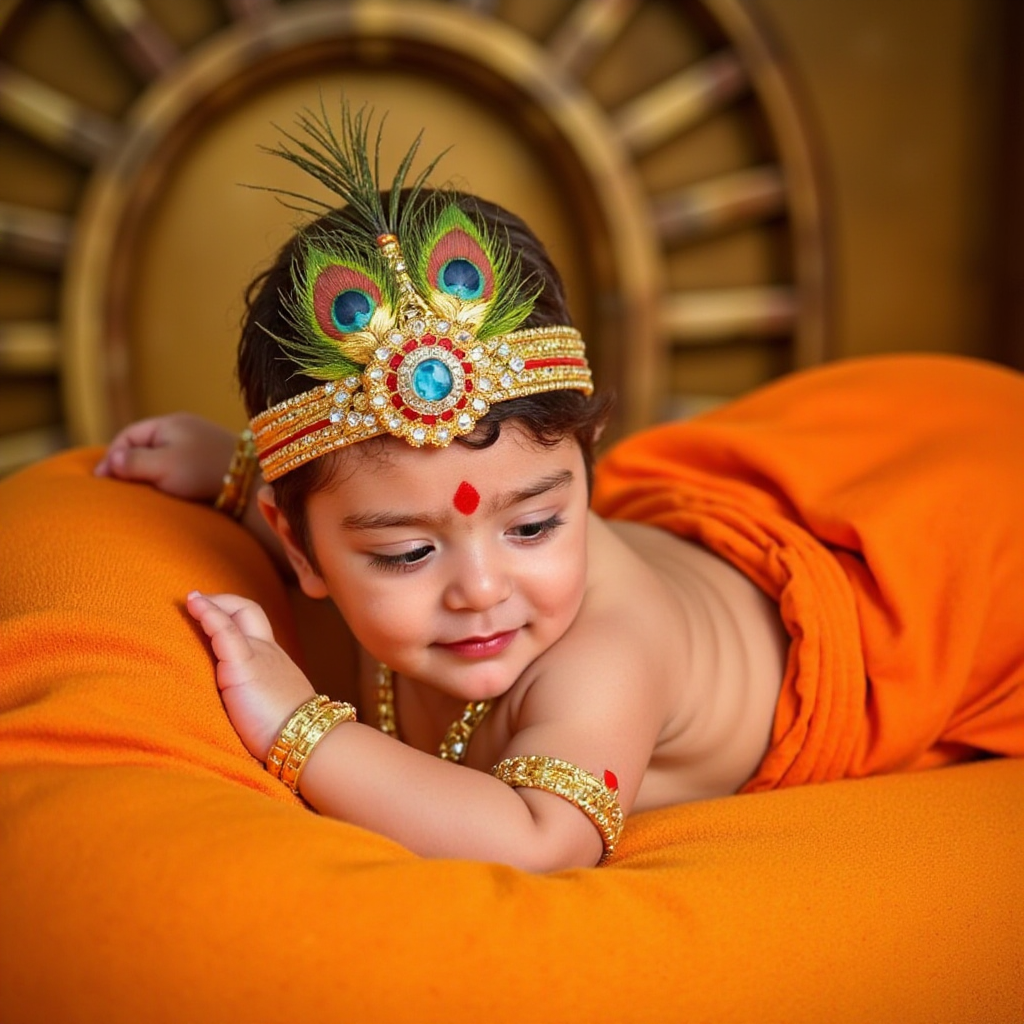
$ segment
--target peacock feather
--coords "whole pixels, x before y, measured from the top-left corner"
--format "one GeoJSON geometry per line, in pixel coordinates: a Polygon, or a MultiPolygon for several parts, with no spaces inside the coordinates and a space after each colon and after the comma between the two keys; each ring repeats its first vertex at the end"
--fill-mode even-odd
{"type": "Polygon", "coordinates": [[[292,263],[294,297],[284,299],[284,312],[297,337],[277,339],[306,375],[325,382],[358,374],[400,322],[410,281],[419,307],[483,340],[516,330],[530,314],[537,296],[504,232],[485,230],[459,207],[449,189],[428,189],[426,183],[443,153],[433,159],[406,185],[423,134],[418,135],[401,160],[386,196],[381,190],[380,155],[384,118],[379,121],[370,151],[372,113],[364,108],[354,113],[343,101],[339,132],[331,124],[322,102],[319,114],[307,111],[298,117],[296,133],[280,132],[286,141],[266,151],[289,161],[320,182],[345,205],[340,216],[331,204],[289,190],[273,189],[289,206],[321,217],[319,224],[301,234],[292,263]],[[380,238],[395,235],[402,253],[398,259],[385,256],[380,238]]]}

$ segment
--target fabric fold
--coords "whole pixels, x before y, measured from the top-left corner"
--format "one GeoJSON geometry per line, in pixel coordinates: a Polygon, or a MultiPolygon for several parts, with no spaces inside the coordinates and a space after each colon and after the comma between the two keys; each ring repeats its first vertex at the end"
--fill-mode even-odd
{"type": "Polygon", "coordinates": [[[1024,376],[992,365],[956,357],[895,356],[838,363],[790,377],[694,420],[665,425],[627,439],[606,456],[597,468],[593,506],[602,516],[648,523],[704,545],[741,570],[778,603],[791,645],[770,748],[747,791],[948,764],[984,755],[1024,755],[1024,438],[1024,376]]]}

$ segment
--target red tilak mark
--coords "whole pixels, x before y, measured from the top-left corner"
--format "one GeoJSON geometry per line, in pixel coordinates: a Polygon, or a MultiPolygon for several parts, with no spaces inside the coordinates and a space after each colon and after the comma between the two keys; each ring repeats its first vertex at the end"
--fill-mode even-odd
{"type": "Polygon", "coordinates": [[[618,790],[618,781],[616,776],[611,770],[605,770],[604,775],[604,783],[609,789],[618,790]]]}
{"type": "Polygon", "coordinates": [[[479,506],[480,500],[480,496],[478,492],[472,485],[464,481],[460,483],[454,496],[453,503],[456,509],[461,513],[468,516],[473,514],[479,506]]]}

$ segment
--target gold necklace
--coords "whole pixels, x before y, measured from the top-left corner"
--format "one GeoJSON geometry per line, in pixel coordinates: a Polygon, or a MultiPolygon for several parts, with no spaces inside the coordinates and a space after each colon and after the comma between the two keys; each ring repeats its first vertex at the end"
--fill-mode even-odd
{"type": "MultiPolygon", "coordinates": [[[[458,763],[462,762],[466,754],[471,736],[489,712],[493,703],[492,699],[468,703],[460,716],[448,728],[438,750],[438,757],[458,763]]],[[[377,718],[380,731],[398,739],[394,692],[394,673],[390,667],[382,662],[377,666],[377,718]]]]}

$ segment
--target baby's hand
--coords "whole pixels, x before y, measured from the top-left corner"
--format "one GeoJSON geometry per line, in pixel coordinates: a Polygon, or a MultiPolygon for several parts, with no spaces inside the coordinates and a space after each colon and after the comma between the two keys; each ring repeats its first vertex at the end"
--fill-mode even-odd
{"type": "Polygon", "coordinates": [[[228,716],[246,747],[254,756],[264,761],[285,722],[300,705],[315,695],[313,687],[292,660],[275,642],[270,624],[262,608],[250,600],[231,594],[207,596],[192,591],[187,598],[187,610],[198,621],[209,638],[215,655],[218,659],[217,680],[228,716]]]}
{"type": "Polygon", "coordinates": [[[128,426],[114,438],[95,470],[96,475],[149,483],[166,493],[190,500],[213,501],[219,493],[235,447],[236,435],[201,417],[184,412],[139,421],[128,426]]]}

